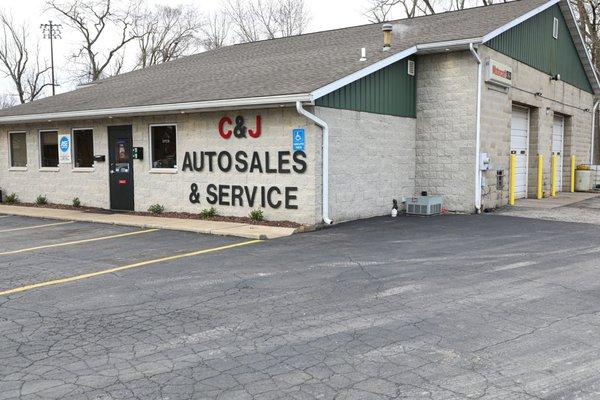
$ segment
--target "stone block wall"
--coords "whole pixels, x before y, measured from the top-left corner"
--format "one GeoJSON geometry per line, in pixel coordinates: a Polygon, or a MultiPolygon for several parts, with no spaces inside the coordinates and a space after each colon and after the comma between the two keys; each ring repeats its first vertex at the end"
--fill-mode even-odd
{"type": "Polygon", "coordinates": [[[392,200],[396,198],[400,204],[402,198],[414,195],[415,157],[415,139],[416,119],[361,112],[316,107],[316,114],[328,123],[330,131],[330,213],[335,222],[350,220],[388,214],[392,207],[392,200]]]}
{"type": "MultiPolygon", "coordinates": [[[[134,160],[135,210],[146,211],[151,204],[163,204],[166,211],[190,212],[195,213],[212,206],[203,201],[199,204],[191,204],[188,199],[191,184],[196,183],[202,191],[208,183],[221,184],[259,186],[298,187],[297,210],[264,208],[265,219],[288,220],[309,224],[320,222],[320,213],[316,215],[315,198],[321,196],[315,185],[320,169],[316,162],[320,157],[321,132],[313,123],[298,115],[293,107],[267,109],[169,115],[21,125],[0,127],[0,188],[5,193],[17,193],[23,202],[33,202],[39,194],[47,195],[49,203],[71,204],[73,197],[79,197],[84,205],[105,208],[110,208],[107,125],[132,125],[133,135],[133,146],[144,148],[144,160],[134,160]],[[272,162],[276,162],[278,150],[292,151],[292,132],[294,128],[306,128],[306,152],[307,171],[302,174],[241,173],[233,170],[228,173],[182,171],[185,151],[228,151],[232,153],[243,150],[250,154],[254,151],[260,152],[264,161],[264,152],[269,151],[272,162]],[[38,130],[43,129],[56,129],[61,133],[68,133],[76,127],[94,128],[94,154],[107,156],[107,161],[95,163],[94,168],[78,171],[70,164],[61,164],[56,170],[42,172],[39,167],[39,147],[38,130]],[[151,155],[149,125],[160,123],[177,123],[177,171],[156,171],[151,168],[151,155]],[[249,127],[254,126],[254,118],[259,113],[262,118],[262,135],[258,138],[239,139],[232,137],[226,140],[218,136],[217,125],[219,120],[224,114],[234,119],[238,115],[243,115],[249,127]],[[28,167],[22,171],[9,169],[8,142],[8,131],[27,131],[28,167]]],[[[246,216],[253,208],[246,206],[215,206],[221,215],[246,216]]]]}
{"type": "Polygon", "coordinates": [[[537,154],[543,154],[543,190],[545,195],[549,195],[551,182],[550,175],[552,135],[554,114],[565,116],[563,161],[562,180],[563,184],[561,190],[570,190],[570,158],[573,153],[579,163],[589,163],[590,154],[593,95],[561,81],[554,81],[546,74],[502,54],[485,46],[480,46],[480,53],[484,61],[488,57],[512,67],[513,83],[511,89],[505,90],[491,84],[483,83],[482,92],[481,151],[490,153],[493,169],[483,174],[486,179],[483,202],[484,207],[494,207],[506,205],[508,200],[508,186],[512,106],[519,105],[530,109],[529,138],[528,197],[535,197],[537,188],[537,154]],[[496,186],[496,170],[502,170],[505,174],[505,184],[500,190],[496,186]]]}
{"type": "Polygon", "coordinates": [[[419,55],[417,62],[417,106],[416,141],[416,164],[415,187],[416,192],[426,191],[430,194],[443,196],[444,207],[453,211],[474,212],[475,151],[477,68],[474,58],[469,52],[461,51],[442,54],[419,55]]]}

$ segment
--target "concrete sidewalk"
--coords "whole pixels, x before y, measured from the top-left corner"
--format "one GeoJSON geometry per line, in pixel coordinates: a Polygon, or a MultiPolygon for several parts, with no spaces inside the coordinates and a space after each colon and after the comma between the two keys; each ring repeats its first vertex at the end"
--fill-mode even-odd
{"type": "Polygon", "coordinates": [[[0,204],[0,214],[14,215],[52,219],[99,223],[148,228],[152,228],[185,231],[209,234],[235,236],[256,239],[272,239],[292,235],[296,230],[295,228],[277,227],[239,223],[190,219],[183,219],[133,215],[121,213],[105,214],[71,210],[4,205],[0,204]]]}
{"type": "Polygon", "coordinates": [[[545,198],[540,200],[534,199],[519,199],[513,207],[508,206],[500,210],[497,214],[501,215],[566,222],[584,223],[589,224],[600,225],[600,194],[596,193],[579,192],[575,193],[562,192],[553,198],[545,198]]]}

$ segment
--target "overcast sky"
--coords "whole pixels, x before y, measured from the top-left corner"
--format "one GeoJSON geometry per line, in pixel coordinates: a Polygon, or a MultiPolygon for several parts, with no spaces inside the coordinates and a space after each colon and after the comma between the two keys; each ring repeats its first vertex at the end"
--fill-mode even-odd
{"type": "MultiPolygon", "coordinates": [[[[360,24],[368,22],[364,15],[364,10],[368,0],[305,0],[311,16],[309,31],[316,31],[360,24]]],[[[0,0],[0,9],[7,11],[13,16],[15,20],[26,21],[31,28],[30,34],[32,38],[41,39],[40,24],[52,19],[56,22],[57,18],[49,12],[45,12],[44,0],[0,0]]],[[[64,70],[65,64],[72,48],[72,42],[76,33],[65,29],[63,33],[63,39],[55,42],[55,59],[57,79],[57,83],[63,83],[62,87],[57,89],[58,92],[74,89],[72,84],[64,83],[68,75],[64,70]]],[[[160,0],[161,4],[173,5],[184,4],[193,4],[202,11],[208,11],[219,8],[222,0],[160,0]]],[[[12,92],[9,79],[2,77],[0,81],[0,94],[12,92]]],[[[43,40],[41,44],[41,51],[49,54],[50,50],[48,41],[43,40]]],[[[149,0],[150,3],[157,3],[157,0],[149,0]]]]}

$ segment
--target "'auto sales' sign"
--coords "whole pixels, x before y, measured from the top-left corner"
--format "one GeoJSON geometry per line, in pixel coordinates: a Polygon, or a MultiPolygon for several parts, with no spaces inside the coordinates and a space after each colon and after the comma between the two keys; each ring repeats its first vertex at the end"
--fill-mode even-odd
{"type": "MultiPolygon", "coordinates": [[[[211,150],[189,151],[185,153],[182,167],[182,171],[208,174],[215,173],[225,174],[236,172],[246,174],[278,174],[282,175],[303,174],[307,171],[306,155],[304,151],[252,151],[245,148],[234,152],[223,150],[211,150]]],[[[190,188],[189,201],[193,204],[203,204],[225,206],[234,206],[255,208],[290,209],[298,209],[297,197],[298,187],[292,186],[263,186],[210,183],[203,188],[194,182],[190,188]]],[[[225,116],[220,119],[216,127],[217,134],[224,140],[253,140],[262,135],[261,118],[258,114],[253,121],[254,126],[247,126],[242,116],[231,117],[225,116]]]]}

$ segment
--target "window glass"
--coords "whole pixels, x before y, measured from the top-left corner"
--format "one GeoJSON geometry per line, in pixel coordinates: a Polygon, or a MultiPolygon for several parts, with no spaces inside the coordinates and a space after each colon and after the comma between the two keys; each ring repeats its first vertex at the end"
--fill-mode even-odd
{"type": "Polygon", "coordinates": [[[166,125],[164,126],[152,126],[151,129],[152,155],[152,168],[176,168],[176,125],[166,125]]]}
{"type": "Polygon", "coordinates": [[[14,132],[10,134],[10,151],[11,167],[26,167],[27,165],[26,132],[14,132]]]}
{"type": "Polygon", "coordinates": [[[41,167],[58,167],[59,163],[58,156],[58,135],[57,131],[44,131],[40,132],[41,152],[41,167]]]}
{"type": "Polygon", "coordinates": [[[93,131],[90,129],[79,129],[73,131],[74,137],[74,160],[76,168],[86,168],[93,167],[93,131]]]}

